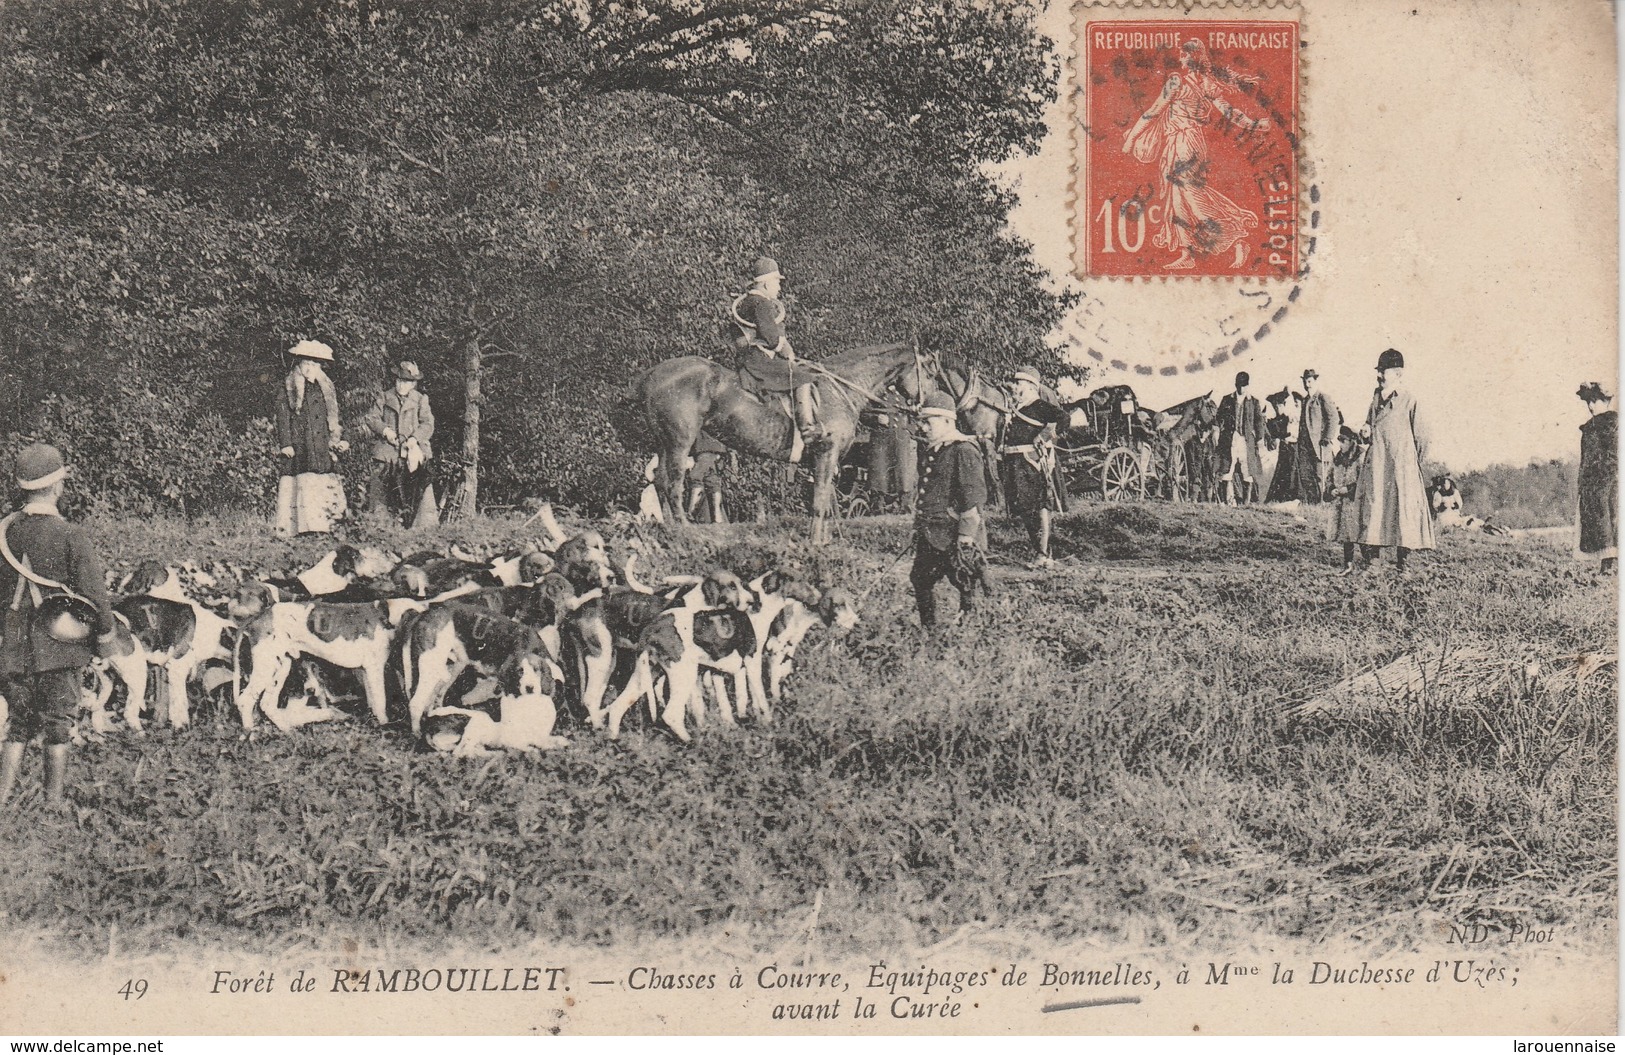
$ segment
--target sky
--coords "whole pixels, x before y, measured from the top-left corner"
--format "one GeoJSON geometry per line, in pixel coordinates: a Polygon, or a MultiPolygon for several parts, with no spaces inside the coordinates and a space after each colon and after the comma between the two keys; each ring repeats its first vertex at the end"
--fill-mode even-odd
{"type": "MultiPolygon", "coordinates": [[[[1470,4],[1323,0],[1301,15],[1304,60],[1300,96],[1304,189],[1313,183],[1319,195],[1315,251],[1291,311],[1243,359],[1168,378],[1097,370],[1087,385],[1128,382],[1146,406],[1160,408],[1212,389],[1216,398],[1230,388],[1236,368],[1249,370],[1255,394],[1278,391],[1311,366],[1349,419],[1363,420],[1379,352],[1393,346],[1406,354],[1408,383],[1431,422],[1431,457],[1457,470],[1578,455],[1578,427],[1588,412],[1573,393],[1586,380],[1618,392],[1618,221],[1614,22],[1605,4],[1590,0],[1547,5],[1491,0],[1470,4]]],[[[1073,317],[1054,337],[1088,344],[1091,333],[1109,332],[1123,360],[1164,363],[1217,347],[1216,321],[1235,306],[1282,300],[1288,286],[1177,279],[1131,282],[1073,277],[1068,198],[1072,177],[1068,74],[1040,153],[1005,168],[1020,197],[1010,222],[1061,286],[1084,292],[1093,317],[1073,317]]],[[[1070,55],[1069,6],[1056,2],[1046,15],[1045,31],[1070,55]]]]}

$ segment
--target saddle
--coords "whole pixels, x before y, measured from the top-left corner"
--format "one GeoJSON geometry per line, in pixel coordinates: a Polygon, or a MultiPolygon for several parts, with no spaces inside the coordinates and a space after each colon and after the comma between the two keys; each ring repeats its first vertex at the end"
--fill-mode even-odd
{"type": "Polygon", "coordinates": [[[808,384],[816,379],[815,373],[804,366],[770,355],[759,347],[752,345],[741,350],[737,364],[740,384],[747,390],[759,395],[788,394],[800,385],[808,384]]]}

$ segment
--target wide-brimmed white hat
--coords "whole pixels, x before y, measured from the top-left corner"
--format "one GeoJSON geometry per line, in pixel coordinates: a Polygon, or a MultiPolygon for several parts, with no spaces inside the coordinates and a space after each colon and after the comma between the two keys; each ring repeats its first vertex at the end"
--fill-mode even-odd
{"type": "Polygon", "coordinates": [[[287,351],[289,355],[296,358],[303,358],[326,362],[331,362],[335,359],[332,349],[324,343],[311,340],[302,340],[287,351]]]}

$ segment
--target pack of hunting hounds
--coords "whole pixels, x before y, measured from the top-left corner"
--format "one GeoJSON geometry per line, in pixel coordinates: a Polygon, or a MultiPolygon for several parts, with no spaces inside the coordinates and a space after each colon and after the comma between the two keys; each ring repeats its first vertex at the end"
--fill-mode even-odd
{"type": "Polygon", "coordinates": [[[635,575],[636,552],[617,564],[597,530],[566,537],[549,511],[543,511],[545,536],[482,559],[456,549],[395,555],[370,547],[339,545],[314,566],[294,576],[259,578],[235,565],[143,564],[126,574],[111,573],[119,645],[87,672],[80,725],[99,733],[165,722],[179,731],[190,723],[194,703],[208,697],[233,705],[244,730],[253,730],[260,715],[282,732],[351,715],[336,704],[359,687],[368,713],[380,725],[401,721],[430,749],[466,757],[500,749],[534,752],[568,745],[556,731],[561,709],[569,708],[582,724],[618,737],[622,720],[640,702],[682,742],[691,740],[688,723],[769,722],[800,643],[814,627],[849,630],[859,618],[852,596],[840,588],[821,589],[787,569],[772,569],[747,581],[723,566],[646,586],[635,575]]]}

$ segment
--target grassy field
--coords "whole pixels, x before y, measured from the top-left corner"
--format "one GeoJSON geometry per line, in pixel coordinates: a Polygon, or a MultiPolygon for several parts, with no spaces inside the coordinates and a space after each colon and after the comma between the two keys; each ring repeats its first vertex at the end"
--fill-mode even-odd
{"type": "MultiPolygon", "coordinates": [[[[0,824],[0,899],[6,927],[50,931],[87,956],[105,947],[113,923],[122,946],[160,951],[205,942],[266,951],[341,931],[387,942],[461,941],[494,950],[540,939],[614,947],[719,933],[766,946],[817,902],[822,939],[835,950],[929,945],[967,925],[1024,933],[1046,942],[1131,940],[1159,947],[1258,939],[1363,941],[1406,948],[1435,917],[1538,921],[1579,942],[1612,943],[1616,886],[1614,666],[1589,679],[1509,678],[1482,706],[1465,707],[1443,686],[1391,711],[1292,720],[1285,705],[1423,644],[1453,642],[1523,659],[1615,650],[1615,587],[1553,548],[1446,535],[1441,550],[1415,558],[1411,575],[1334,576],[1334,554],[1306,523],[1278,513],[1202,507],[1089,505],[1059,522],[1059,548],[1074,555],[1051,573],[1001,565],[997,594],[971,622],[927,637],[914,625],[900,519],[844,524],[834,545],[812,551],[800,525],[641,533],[654,573],[783,561],[863,594],[863,625],[840,639],[814,634],[774,725],[707,731],[689,748],[639,724],[618,743],[576,728],[571,748],[539,756],[461,762],[417,751],[403,730],[355,722],[245,739],[224,715],[182,734],[110,739],[76,753],[74,809],[64,820],[39,821],[36,770],[0,824]]],[[[96,524],[110,556],[232,556],[270,569],[314,556],[319,546],[276,542],[257,524],[96,524]]],[[[461,530],[475,544],[504,537],[518,521],[487,520],[461,530]]],[[[994,550],[1014,553],[1018,531],[1000,522],[994,550]]]]}

